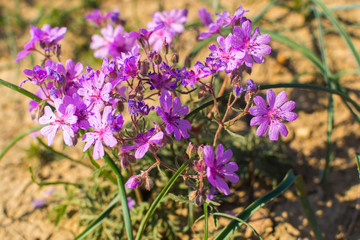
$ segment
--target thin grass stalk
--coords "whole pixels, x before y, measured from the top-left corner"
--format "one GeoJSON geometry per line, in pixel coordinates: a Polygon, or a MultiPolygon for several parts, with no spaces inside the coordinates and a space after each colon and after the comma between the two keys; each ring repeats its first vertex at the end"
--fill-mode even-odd
{"type": "Polygon", "coordinates": [[[104,159],[105,161],[110,167],[116,176],[117,178],[117,182],[119,190],[119,193],[121,201],[124,219],[125,224],[125,228],[127,233],[128,240],[133,240],[132,228],[131,221],[130,213],[128,205],[127,197],[124,182],[121,173],[120,169],[117,167],[115,163],[110,156],[106,153],[105,152],[104,159]]]}
{"type": "Polygon", "coordinates": [[[204,223],[205,221],[204,226],[204,240],[207,240],[208,238],[208,228],[209,220],[208,207],[208,203],[205,201],[203,205],[204,211],[204,216],[205,220],[204,223]]]}

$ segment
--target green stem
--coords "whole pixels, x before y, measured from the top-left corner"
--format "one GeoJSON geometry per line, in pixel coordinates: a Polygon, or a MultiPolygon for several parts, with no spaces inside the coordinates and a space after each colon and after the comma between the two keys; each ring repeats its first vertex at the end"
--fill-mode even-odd
{"type": "Polygon", "coordinates": [[[132,230],[131,219],[129,210],[128,205],[126,192],[123,179],[121,173],[120,169],[117,167],[115,163],[107,153],[105,153],[104,158],[105,161],[110,167],[116,176],[117,178],[117,182],[119,190],[122,206],[124,217],[125,226],[128,238],[128,240],[133,240],[132,230]]]}
{"type": "Polygon", "coordinates": [[[207,240],[208,238],[208,219],[209,221],[208,217],[209,219],[208,210],[208,203],[205,201],[203,205],[204,209],[205,227],[204,225],[204,240],[207,240]]]}

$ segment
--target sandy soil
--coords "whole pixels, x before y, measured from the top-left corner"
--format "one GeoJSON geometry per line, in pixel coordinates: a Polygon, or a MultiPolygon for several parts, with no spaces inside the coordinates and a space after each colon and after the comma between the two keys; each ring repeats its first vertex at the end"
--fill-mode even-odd
{"type": "MultiPolygon", "coordinates": [[[[360,239],[360,219],[352,220],[360,185],[355,160],[355,153],[360,151],[360,126],[338,96],[334,96],[335,114],[335,125],[332,141],[335,157],[331,165],[327,181],[323,184],[319,183],[318,177],[320,170],[324,168],[326,154],[327,104],[328,94],[297,89],[288,91],[289,97],[297,102],[296,112],[300,115],[298,120],[287,125],[291,133],[285,140],[294,160],[296,173],[303,175],[311,205],[316,213],[321,231],[325,234],[325,239],[360,239]],[[352,231],[346,236],[350,223],[354,224],[352,231]]],[[[58,180],[75,182],[92,175],[89,170],[66,160],[49,162],[45,164],[35,157],[29,158],[26,152],[30,144],[36,144],[35,140],[28,137],[16,144],[0,162],[0,239],[65,239],[74,237],[81,230],[78,225],[78,214],[73,215],[56,226],[49,219],[49,206],[34,209],[32,200],[44,198],[44,193],[53,187],[41,188],[32,183],[28,169],[30,163],[38,173],[36,176],[49,181],[58,180]]],[[[294,186],[284,194],[253,215],[249,223],[266,239],[315,239],[294,188],[294,186]]],[[[258,83],[285,83],[290,81],[294,75],[305,71],[314,72],[314,67],[300,54],[285,46],[272,41],[273,52],[261,66],[255,66],[251,77],[258,83]]],[[[0,86],[0,108],[3,114],[1,118],[0,150],[15,136],[28,128],[37,125],[31,119],[27,111],[27,98],[0,86]]],[[[30,66],[30,60],[24,60],[18,65],[14,64],[10,49],[10,42],[16,40],[16,47],[20,50],[29,37],[28,30],[14,28],[14,38],[8,37],[10,29],[0,27],[0,49],[4,54],[0,54],[0,78],[18,84],[25,78],[21,70],[30,66]]],[[[301,14],[287,14],[287,10],[275,7],[264,16],[268,20],[279,20],[303,43],[311,49],[315,48],[311,36],[317,25],[309,26],[301,14]]],[[[329,65],[333,71],[356,68],[355,62],[343,40],[336,33],[326,35],[326,43],[329,65]]],[[[143,24],[151,18],[151,13],[157,10],[159,4],[151,4],[145,1],[138,1],[138,6],[147,5],[147,9],[133,7],[134,2],[128,1],[121,2],[107,1],[101,6],[108,11],[118,4],[122,17],[130,19],[136,11],[138,16],[148,16],[140,20],[143,24]]],[[[352,98],[360,103],[360,77],[356,75],[348,75],[340,78],[340,82],[348,89],[352,98]]],[[[190,7],[189,17],[194,20],[197,14],[196,9],[203,4],[199,1],[180,1],[169,3],[162,2],[165,9],[190,7]]],[[[37,10],[33,1],[20,1],[21,13],[29,13],[24,15],[25,21],[36,18],[37,10]]],[[[360,10],[336,12],[345,21],[359,23],[360,10]]],[[[243,6],[251,11],[249,17],[254,15],[267,4],[257,1],[244,1],[243,6]]],[[[360,51],[360,41],[359,26],[346,28],[352,34],[355,47],[360,51]]],[[[321,77],[303,76],[298,79],[299,83],[322,84],[321,77]]],[[[71,41],[75,37],[70,34],[64,38],[63,49],[71,48],[71,41]]],[[[67,149],[74,158],[81,159],[81,145],[73,150],[67,149]]],[[[3,1],[0,4],[4,12],[8,9],[14,12],[14,4],[3,1]]],[[[332,7],[357,1],[329,1],[325,3],[332,7]]],[[[56,6],[67,9],[67,1],[57,1],[56,6]]],[[[189,48],[192,41],[185,38],[184,43],[185,52],[189,48]]],[[[234,9],[238,3],[230,0],[227,4],[234,9]]],[[[254,237],[248,228],[245,233],[248,238],[254,237]]],[[[57,192],[64,191],[62,186],[54,186],[57,192]]],[[[61,150],[60,143],[61,139],[57,139],[56,148],[61,150]]],[[[75,57],[67,50],[64,57],[75,57]]],[[[330,23],[324,19],[323,24],[330,29],[330,23]]],[[[263,27],[273,26],[265,20],[263,27]]],[[[129,23],[139,26],[133,18],[129,23]]],[[[242,208],[235,208],[233,212],[238,212],[242,208]]],[[[29,83],[26,88],[33,90],[29,83]]],[[[200,57],[207,55],[206,51],[200,57]]]]}

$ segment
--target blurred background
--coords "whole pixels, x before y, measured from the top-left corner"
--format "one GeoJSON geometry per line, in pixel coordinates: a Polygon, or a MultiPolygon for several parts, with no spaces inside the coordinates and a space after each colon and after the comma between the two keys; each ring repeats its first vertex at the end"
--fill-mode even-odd
{"type": "MultiPolygon", "coordinates": [[[[17,85],[25,79],[24,70],[40,63],[41,57],[34,52],[19,62],[15,62],[16,55],[30,38],[30,24],[40,27],[45,24],[67,28],[67,32],[62,42],[62,61],[71,58],[76,62],[81,61],[84,66],[101,67],[102,60],[93,58],[93,50],[89,49],[92,35],[99,32],[91,23],[84,19],[95,7],[104,13],[118,9],[121,18],[126,20],[125,32],[136,31],[152,20],[152,14],[157,11],[189,8],[187,26],[194,23],[196,27],[185,32],[179,45],[181,60],[190,53],[198,42],[197,35],[205,29],[199,24],[198,9],[204,7],[213,14],[225,10],[232,14],[240,5],[250,11],[246,16],[255,21],[261,32],[270,34],[272,51],[271,55],[265,57],[265,63],[254,67],[250,78],[259,84],[300,83],[329,87],[343,92],[360,105],[360,57],[360,1],[324,0],[328,12],[315,1],[264,1],[252,0],[234,1],[186,0],[172,1],[155,1],[135,0],[131,1],[67,0],[50,1],[24,0],[5,1],[0,0],[0,78],[17,85]],[[337,27],[335,22],[341,25],[342,33],[337,27]],[[349,38],[353,48],[349,48],[349,42],[349,38]],[[322,42],[319,35],[325,36],[322,42]],[[321,55],[326,55],[325,62],[321,55]]],[[[288,97],[298,103],[295,110],[299,116],[295,122],[288,123],[289,135],[277,144],[254,137],[247,125],[249,119],[239,122],[234,130],[247,134],[246,158],[254,160],[256,170],[252,178],[244,178],[241,184],[235,186],[236,196],[218,210],[240,212],[247,204],[265,193],[284,176],[287,169],[293,168],[296,173],[303,175],[310,204],[317,218],[318,227],[327,239],[360,239],[360,221],[354,216],[359,189],[359,175],[356,168],[356,152],[360,152],[360,138],[359,111],[347,107],[339,96],[330,97],[327,92],[293,88],[287,89],[288,97]]],[[[56,185],[40,187],[32,182],[29,165],[34,169],[36,179],[46,181],[87,182],[94,173],[86,167],[67,160],[50,151],[35,138],[25,137],[14,146],[0,161],[0,239],[71,239],[84,229],[84,222],[91,220],[93,212],[79,212],[79,208],[83,206],[80,198],[72,198],[70,186],[56,185]],[[40,207],[36,207],[39,201],[47,201],[40,207]]],[[[303,210],[294,187],[254,214],[248,222],[266,239],[314,239],[312,227],[303,210]]],[[[15,137],[26,130],[37,125],[30,117],[27,98],[0,85],[0,106],[1,112],[0,151],[15,137]]],[[[82,144],[64,151],[60,138],[56,138],[55,148],[75,159],[82,159],[82,144]]],[[[175,234],[174,239],[197,238],[202,226],[200,221],[190,230],[191,234],[175,234]]],[[[100,183],[87,184],[83,189],[97,194],[100,185],[105,197],[108,188],[100,183]]],[[[193,59],[193,63],[204,60],[209,53],[208,43],[193,59]]],[[[243,228],[238,239],[256,238],[249,229],[243,228]]],[[[34,92],[35,87],[28,83],[23,87],[34,92]]],[[[177,212],[179,218],[186,216],[187,212],[177,212]]],[[[100,205],[92,208],[101,210],[105,205],[100,205]]],[[[154,239],[169,239],[162,236],[154,239]]]]}

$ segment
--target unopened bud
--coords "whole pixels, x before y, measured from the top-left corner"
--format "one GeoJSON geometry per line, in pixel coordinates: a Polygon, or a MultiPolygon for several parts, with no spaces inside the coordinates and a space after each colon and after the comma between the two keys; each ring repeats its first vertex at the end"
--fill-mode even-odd
{"type": "Polygon", "coordinates": [[[194,146],[194,144],[190,142],[187,147],[186,152],[189,157],[190,158],[194,157],[196,154],[196,149],[197,151],[196,146],[195,144],[194,146]]]}
{"type": "Polygon", "coordinates": [[[128,188],[133,189],[139,186],[142,182],[142,176],[140,175],[137,175],[130,177],[126,183],[125,186],[128,188]]]}
{"type": "Polygon", "coordinates": [[[145,174],[144,179],[145,186],[144,184],[144,186],[146,190],[150,191],[154,184],[150,177],[149,178],[148,174],[145,174]]]}
{"type": "Polygon", "coordinates": [[[116,101],[116,107],[117,111],[121,113],[121,111],[122,113],[124,109],[124,105],[122,101],[118,101],[117,103],[116,101]]]}
{"type": "Polygon", "coordinates": [[[60,44],[57,44],[55,47],[55,55],[59,58],[62,53],[62,49],[60,44]]]}
{"type": "Polygon", "coordinates": [[[201,161],[194,161],[194,168],[197,172],[202,173],[205,171],[205,167],[206,167],[204,160],[199,160],[201,161]]]}
{"type": "Polygon", "coordinates": [[[156,53],[153,57],[153,61],[156,65],[160,65],[162,62],[162,58],[160,54],[158,53],[156,53]]]}
{"type": "Polygon", "coordinates": [[[147,75],[148,72],[150,67],[150,63],[147,61],[140,61],[139,64],[140,74],[145,75],[147,75]]]}
{"type": "Polygon", "coordinates": [[[168,54],[169,50],[169,45],[166,41],[166,38],[165,38],[163,43],[163,47],[165,55],[168,54]]]}
{"type": "Polygon", "coordinates": [[[142,35],[141,37],[137,38],[136,41],[141,48],[146,49],[147,45],[146,41],[142,35]]]}
{"type": "Polygon", "coordinates": [[[171,62],[174,64],[177,64],[179,61],[179,55],[176,53],[174,53],[171,58],[171,62]]]}
{"type": "Polygon", "coordinates": [[[201,145],[200,147],[199,145],[197,152],[200,159],[204,159],[204,149],[202,148],[205,148],[201,145]]]}
{"type": "Polygon", "coordinates": [[[198,191],[200,192],[197,194],[194,202],[197,207],[202,206],[206,199],[206,194],[203,194],[206,192],[202,191],[198,191]]]}
{"type": "Polygon", "coordinates": [[[191,68],[191,58],[188,56],[187,56],[184,61],[184,64],[185,68],[189,68],[187,69],[191,68]]]}
{"type": "Polygon", "coordinates": [[[143,94],[140,90],[139,92],[137,92],[135,97],[137,101],[141,102],[143,99],[143,94]]]}

